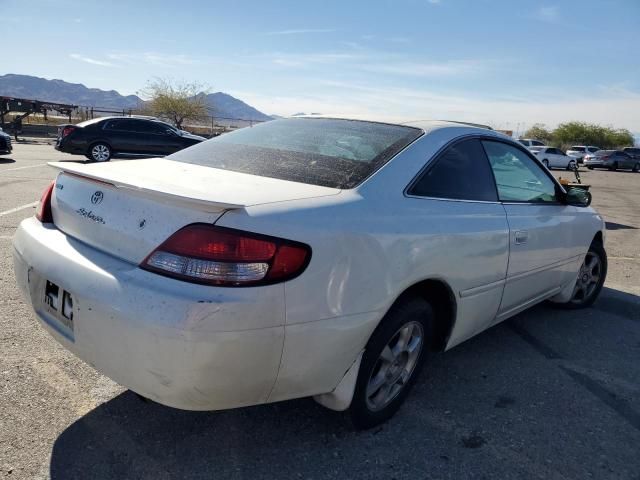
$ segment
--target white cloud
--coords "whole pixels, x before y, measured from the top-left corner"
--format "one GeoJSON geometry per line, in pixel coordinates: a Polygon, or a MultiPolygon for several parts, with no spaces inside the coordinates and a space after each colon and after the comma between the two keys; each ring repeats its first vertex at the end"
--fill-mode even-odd
{"type": "Polygon", "coordinates": [[[302,34],[325,33],[331,33],[336,30],[330,29],[292,29],[288,30],[275,31],[267,32],[266,35],[290,35],[302,34]]]}
{"type": "Polygon", "coordinates": [[[624,128],[640,133],[640,93],[616,89],[602,89],[598,95],[560,95],[542,100],[538,98],[525,101],[508,98],[489,98],[470,93],[439,93],[427,90],[375,86],[331,81],[324,81],[315,89],[323,94],[309,95],[283,95],[279,96],[259,95],[249,92],[231,92],[260,110],[269,113],[287,115],[300,111],[316,111],[325,114],[347,115],[356,118],[365,118],[399,122],[421,119],[444,119],[466,121],[488,124],[498,128],[514,129],[519,125],[520,130],[535,123],[543,123],[551,127],[566,121],[578,120],[624,128]]]}
{"type": "Polygon", "coordinates": [[[534,17],[539,20],[551,23],[555,22],[559,20],[559,6],[542,6],[535,12],[534,17]]]}
{"type": "Polygon", "coordinates": [[[74,59],[80,61],[94,65],[109,67],[115,67],[116,65],[110,62],[106,61],[99,60],[79,54],[74,53],[69,55],[69,57],[74,59]]]}
{"type": "Polygon", "coordinates": [[[358,73],[368,72],[408,77],[441,77],[477,74],[498,67],[498,62],[488,60],[483,62],[476,60],[453,60],[437,62],[422,61],[406,55],[370,51],[357,44],[347,44],[351,49],[349,53],[337,53],[331,52],[308,54],[274,53],[265,56],[271,63],[281,67],[301,69],[321,68],[330,65],[339,66],[342,72],[358,73]]]}
{"type": "Polygon", "coordinates": [[[333,64],[347,61],[350,62],[363,56],[347,53],[330,53],[299,54],[277,53],[266,55],[270,59],[272,63],[280,66],[287,67],[301,68],[319,65],[333,64]]]}
{"type": "Polygon", "coordinates": [[[155,66],[170,67],[177,67],[196,64],[197,62],[194,58],[184,55],[165,54],[154,52],[143,52],[139,53],[110,53],[105,56],[111,60],[128,64],[138,64],[142,63],[155,66]]]}
{"type": "Polygon", "coordinates": [[[359,67],[366,71],[404,76],[421,77],[435,77],[452,76],[464,74],[478,73],[484,68],[479,62],[469,60],[425,63],[417,61],[395,61],[365,64],[359,67]]]}

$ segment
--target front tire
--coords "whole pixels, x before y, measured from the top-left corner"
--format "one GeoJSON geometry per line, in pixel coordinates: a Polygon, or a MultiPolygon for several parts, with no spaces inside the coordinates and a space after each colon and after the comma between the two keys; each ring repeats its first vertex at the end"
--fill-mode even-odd
{"type": "Polygon", "coordinates": [[[112,155],[112,151],[110,146],[105,143],[100,142],[92,145],[89,150],[88,156],[92,161],[97,162],[104,162],[109,161],[112,155]]]}
{"type": "Polygon", "coordinates": [[[605,282],[608,265],[606,252],[602,244],[598,241],[594,240],[591,245],[579,270],[572,297],[568,302],[561,304],[555,304],[561,308],[570,309],[580,309],[590,307],[595,301],[599,295],[605,282]]]}
{"type": "Polygon", "coordinates": [[[636,162],[632,170],[634,172],[639,172],[640,170],[640,162],[636,162]]]}
{"type": "Polygon", "coordinates": [[[433,309],[427,301],[418,297],[412,297],[394,305],[386,315],[367,343],[359,371],[353,398],[349,411],[354,426],[359,429],[371,428],[385,421],[394,415],[404,401],[416,379],[429,352],[433,319],[433,309]]]}
{"type": "Polygon", "coordinates": [[[574,160],[570,160],[566,168],[567,170],[571,171],[576,169],[577,165],[575,161],[574,160]]]}
{"type": "Polygon", "coordinates": [[[615,162],[614,163],[609,169],[609,170],[614,171],[616,171],[618,168],[618,164],[619,163],[615,162]]]}
{"type": "Polygon", "coordinates": [[[547,159],[543,159],[542,162],[544,166],[548,169],[549,169],[549,163],[547,159]]]}

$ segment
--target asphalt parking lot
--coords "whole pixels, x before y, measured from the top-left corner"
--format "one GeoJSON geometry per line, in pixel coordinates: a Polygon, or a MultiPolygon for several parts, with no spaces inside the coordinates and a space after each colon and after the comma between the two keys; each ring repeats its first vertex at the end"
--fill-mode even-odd
{"type": "MultiPolygon", "coordinates": [[[[11,237],[20,220],[35,214],[35,202],[55,173],[46,161],[81,159],[54,151],[52,146],[39,143],[17,143],[12,155],[0,156],[0,478],[106,479],[223,478],[347,478],[352,479],[536,478],[555,479],[602,478],[640,479],[640,175],[628,172],[582,171],[583,182],[592,184],[593,204],[607,220],[608,277],[602,295],[593,308],[578,312],[556,310],[545,305],[535,307],[435,358],[423,373],[400,413],[384,426],[365,432],[353,432],[343,415],[326,410],[307,399],[221,412],[185,412],[145,402],[101,375],[63,349],[41,329],[15,286],[11,255],[11,237]]],[[[570,177],[569,172],[555,171],[556,176],[570,177]]]]}

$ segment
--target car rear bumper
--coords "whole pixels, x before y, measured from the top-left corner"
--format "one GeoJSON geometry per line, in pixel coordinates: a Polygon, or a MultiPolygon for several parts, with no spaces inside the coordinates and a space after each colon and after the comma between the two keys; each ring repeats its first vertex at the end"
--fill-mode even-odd
{"type": "Polygon", "coordinates": [[[583,163],[584,166],[591,167],[606,167],[608,166],[605,162],[601,161],[587,160],[586,159],[583,163]]]}
{"type": "Polygon", "coordinates": [[[162,404],[189,410],[214,410],[263,403],[267,401],[276,379],[282,353],[284,334],[284,289],[282,284],[262,287],[235,289],[194,285],[156,275],[94,249],[62,233],[52,225],[44,225],[32,218],[21,222],[14,238],[14,267],[18,284],[45,329],[67,349],[117,382],[162,404]],[[72,296],[73,322],[63,320],[60,304],[56,310],[44,301],[47,280],[72,296]]]}

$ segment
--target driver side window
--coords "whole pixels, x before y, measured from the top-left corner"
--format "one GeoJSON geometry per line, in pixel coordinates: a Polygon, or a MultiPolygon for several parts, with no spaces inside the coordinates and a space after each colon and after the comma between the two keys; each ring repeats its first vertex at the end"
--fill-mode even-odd
{"type": "Polygon", "coordinates": [[[535,161],[519,149],[504,143],[486,140],[482,142],[495,177],[498,192],[499,200],[505,202],[552,203],[557,203],[556,185],[535,161]]]}

